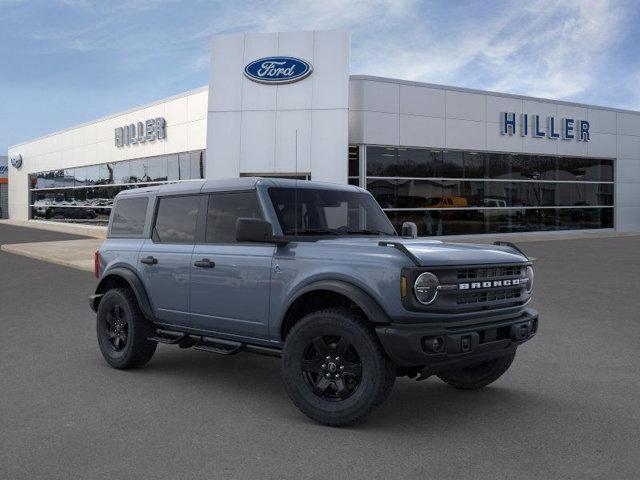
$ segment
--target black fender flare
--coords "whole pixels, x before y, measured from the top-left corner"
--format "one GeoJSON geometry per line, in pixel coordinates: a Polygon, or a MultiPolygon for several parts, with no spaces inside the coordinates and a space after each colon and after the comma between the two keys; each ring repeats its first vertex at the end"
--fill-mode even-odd
{"type": "Polygon", "coordinates": [[[125,267],[115,267],[108,270],[100,280],[99,284],[96,288],[92,307],[97,311],[100,299],[105,292],[110,279],[117,277],[125,281],[135,294],[139,306],[144,316],[149,320],[153,320],[153,311],[145,288],[141,280],[137,274],[130,269],[125,267]]]}
{"type": "Polygon", "coordinates": [[[391,323],[386,312],[372,296],[360,288],[346,281],[338,280],[320,280],[312,283],[296,291],[283,310],[278,326],[279,331],[291,307],[299,298],[308,293],[322,290],[334,292],[342,295],[348,298],[362,310],[365,315],[372,323],[383,324],[391,323]]]}

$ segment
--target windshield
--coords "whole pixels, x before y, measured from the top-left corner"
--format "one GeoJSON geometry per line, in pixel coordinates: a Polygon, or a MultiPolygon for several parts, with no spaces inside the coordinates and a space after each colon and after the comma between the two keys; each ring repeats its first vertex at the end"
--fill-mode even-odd
{"type": "Polygon", "coordinates": [[[300,188],[270,188],[269,193],[284,235],[396,235],[395,230],[385,214],[371,195],[362,192],[352,191],[300,188]]]}

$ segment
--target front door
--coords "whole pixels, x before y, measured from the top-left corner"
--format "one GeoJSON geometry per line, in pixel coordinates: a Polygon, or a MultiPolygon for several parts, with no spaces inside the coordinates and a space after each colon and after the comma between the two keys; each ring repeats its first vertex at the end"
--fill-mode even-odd
{"type": "Polygon", "coordinates": [[[204,241],[194,247],[191,264],[191,317],[194,328],[226,334],[237,337],[268,339],[268,332],[271,267],[275,246],[270,244],[248,243],[237,243],[235,238],[236,218],[263,218],[255,191],[214,193],[209,196],[204,241]]]}
{"type": "Polygon", "coordinates": [[[143,280],[150,299],[156,320],[160,323],[179,326],[188,326],[190,317],[189,310],[189,301],[191,262],[194,247],[200,195],[161,196],[158,201],[156,218],[151,239],[145,241],[138,258],[139,269],[143,274],[143,280]]]}

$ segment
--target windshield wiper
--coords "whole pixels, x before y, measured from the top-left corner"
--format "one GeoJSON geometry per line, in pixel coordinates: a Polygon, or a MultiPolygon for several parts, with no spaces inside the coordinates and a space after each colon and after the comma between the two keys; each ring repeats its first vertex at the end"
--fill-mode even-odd
{"type": "Polygon", "coordinates": [[[350,230],[345,228],[333,229],[311,228],[307,228],[296,231],[298,232],[288,231],[287,235],[330,235],[334,236],[347,235],[364,235],[389,236],[390,234],[384,231],[363,229],[356,229],[350,230]]]}
{"type": "Polygon", "coordinates": [[[378,230],[358,229],[360,230],[348,230],[347,233],[350,234],[372,235],[376,235],[380,236],[382,235],[389,236],[390,234],[386,232],[378,230]]]}
{"type": "Polygon", "coordinates": [[[288,234],[289,235],[340,235],[342,232],[336,230],[326,229],[302,229],[297,231],[289,231],[288,234]]]}

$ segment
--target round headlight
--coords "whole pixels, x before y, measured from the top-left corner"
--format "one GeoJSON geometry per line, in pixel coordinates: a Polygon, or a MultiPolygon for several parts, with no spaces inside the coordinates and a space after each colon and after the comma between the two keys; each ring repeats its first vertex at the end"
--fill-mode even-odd
{"type": "Polygon", "coordinates": [[[425,272],[418,276],[414,284],[414,293],[417,300],[424,305],[428,305],[434,302],[437,296],[439,283],[437,276],[429,272],[425,272]]]}
{"type": "Polygon", "coordinates": [[[526,269],[526,285],[527,293],[532,293],[533,289],[534,279],[534,272],[532,266],[528,266],[526,269]]]}

